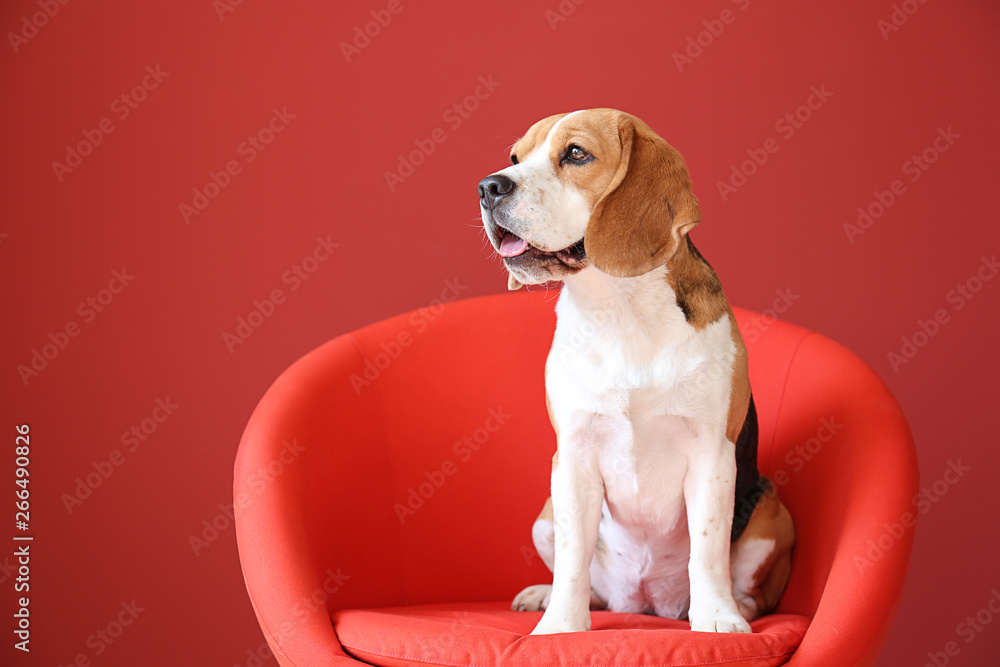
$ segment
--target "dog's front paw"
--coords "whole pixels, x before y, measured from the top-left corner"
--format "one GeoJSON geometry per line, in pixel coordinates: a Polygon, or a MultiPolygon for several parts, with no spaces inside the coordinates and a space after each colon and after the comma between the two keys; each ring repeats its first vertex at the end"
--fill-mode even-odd
{"type": "Polygon", "coordinates": [[[591,627],[590,613],[589,608],[585,608],[582,614],[556,614],[552,609],[548,609],[530,635],[544,635],[551,634],[588,631],[591,627]]]}
{"type": "Polygon", "coordinates": [[[696,613],[692,610],[690,614],[691,626],[693,631],[720,633],[752,633],[752,630],[747,622],[737,610],[716,609],[708,613],[696,613]]]}
{"type": "Polygon", "coordinates": [[[545,611],[548,605],[551,595],[552,585],[535,585],[523,589],[514,599],[512,605],[512,609],[518,611],[545,611]]]}

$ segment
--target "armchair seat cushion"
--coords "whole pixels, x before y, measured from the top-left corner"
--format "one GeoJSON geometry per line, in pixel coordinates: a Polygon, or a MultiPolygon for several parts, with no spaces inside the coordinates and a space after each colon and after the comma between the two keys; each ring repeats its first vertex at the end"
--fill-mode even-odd
{"type": "Polygon", "coordinates": [[[458,604],[441,604],[373,609],[347,609],[333,614],[334,628],[345,652],[361,662],[384,667],[409,667],[417,665],[524,667],[611,665],[618,667],[694,667],[698,666],[761,667],[785,664],[805,635],[810,619],[796,614],[767,615],[751,624],[754,634],[722,634],[698,633],[698,641],[691,641],[690,623],[648,615],[593,611],[591,632],[531,637],[530,632],[541,617],[541,612],[513,612],[508,601],[458,604]]]}

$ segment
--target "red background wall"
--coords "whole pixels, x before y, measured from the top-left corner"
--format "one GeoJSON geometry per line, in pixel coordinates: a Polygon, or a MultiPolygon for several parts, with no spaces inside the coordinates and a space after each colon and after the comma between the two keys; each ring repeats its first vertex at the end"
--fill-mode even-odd
{"type": "Polygon", "coordinates": [[[943,478],[951,460],[971,468],[921,516],[906,592],[881,664],[922,664],[952,640],[961,648],[951,665],[993,665],[1000,651],[999,624],[967,637],[956,626],[985,606],[1000,579],[996,566],[996,335],[1000,280],[986,281],[971,299],[952,291],[1000,249],[995,213],[1000,6],[992,2],[877,2],[807,3],[784,0],[690,3],[585,1],[536,3],[411,2],[345,3],[244,1],[224,12],[217,3],[68,2],[36,30],[24,25],[45,3],[18,0],[0,9],[0,89],[2,356],[2,428],[8,429],[0,467],[4,527],[13,522],[13,425],[29,421],[32,430],[33,650],[28,661],[10,648],[14,592],[8,547],[0,553],[1,662],[69,665],[81,652],[100,665],[244,664],[262,640],[244,591],[232,527],[195,555],[188,541],[231,500],[232,463],[242,427],[269,383],[294,359],[332,336],[435,300],[453,279],[463,298],[502,291],[506,281],[478,226],[477,180],[506,163],[506,149],[533,121],[553,113],[595,106],[621,107],[645,119],[687,157],[704,218],[692,237],[719,272],[732,302],[761,311],[787,290],[795,299],[782,317],[840,340],[867,360],[887,380],[912,422],[926,487],[943,478]],[[276,288],[287,297],[249,338],[229,350],[223,336],[276,288]],[[438,127],[447,139],[392,191],[384,175],[438,127]],[[239,172],[188,224],[178,207],[232,160],[239,172]],[[117,449],[125,460],[70,514],[62,498],[117,449]],[[314,250],[318,236],[341,245],[297,289],[282,275],[314,250]],[[771,137],[778,149],[725,199],[717,185],[771,137]],[[87,641],[133,599],[144,611],[111,646],[87,641]],[[275,107],[295,116],[252,161],[241,143],[268,123],[275,107]],[[158,398],[179,406],[132,452],[121,435],[153,414],[158,398]],[[899,179],[894,200],[864,233],[850,240],[845,228],[899,179]],[[945,320],[904,365],[889,359],[941,308],[945,320]],[[373,17],[392,18],[348,63],[341,46],[373,17]],[[19,374],[51,335],[66,345],[35,377],[19,374]],[[950,128],[954,139],[924,172],[905,165],[950,128]],[[482,76],[496,86],[459,124],[448,110],[475,92],[482,76]],[[98,313],[87,306],[122,268],[134,278],[98,313]],[[53,170],[86,133],[102,139],[69,173],[53,170]],[[813,86],[831,94],[795,129],[780,121],[809,99],[813,86]],[[114,101],[144,81],[151,87],[133,109],[114,101]],[[80,327],[72,338],[57,335],[71,320],[80,327]],[[689,48],[693,58],[679,67],[674,54],[689,48]]]}

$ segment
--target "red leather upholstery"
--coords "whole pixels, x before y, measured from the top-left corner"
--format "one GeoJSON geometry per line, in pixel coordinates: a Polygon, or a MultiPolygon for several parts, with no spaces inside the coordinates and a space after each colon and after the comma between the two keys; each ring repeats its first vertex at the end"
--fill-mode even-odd
{"type": "Polygon", "coordinates": [[[236,529],[245,581],[264,634],[281,665],[360,665],[341,645],[366,641],[360,659],[377,664],[401,664],[399,655],[433,664],[522,664],[517,656],[533,655],[533,664],[615,664],[734,664],[849,665],[873,663],[890,627],[903,585],[913,534],[903,523],[918,487],[914,446],[903,415],[879,377],[851,352],[818,334],[737,309],[740,322],[757,317],[754,340],[748,340],[751,380],[760,421],[760,469],[774,479],[796,522],[797,538],[792,577],[776,618],[760,620],[755,638],[692,633],[677,621],[595,613],[595,627],[609,628],[583,636],[524,637],[539,615],[502,611],[523,586],[551,580],[531,545],[530,527],[548,493],[548,474],[555,441],[544,406],[543,367],[555,322],[552,293],[534,292],[473,299],[404,314],[334,339],[303,357],[278,378],[252,415],[241,442],[235,470],[236,529]],[[441,634],[440,615],[474,619],[441,634]],[[768,657],[752,658],[754,646],[773,651],[768,657]],[[781,646],[798,643],[790,659],[781,646]]]}

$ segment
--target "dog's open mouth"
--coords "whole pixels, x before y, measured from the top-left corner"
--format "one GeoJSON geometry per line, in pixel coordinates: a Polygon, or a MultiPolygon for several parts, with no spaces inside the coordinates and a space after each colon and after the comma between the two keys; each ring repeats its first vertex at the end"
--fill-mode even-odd
{"type": "Polygon", "coordinates": [[[568,266],[574,267],[579,265],[585,260],[586,256],[583,239],[572,245],[557,251],[545,251],[537,248],[515,234],[501,228],[497,231],[502,232],[498,252],[505,261],[523,258],[542,259],[551,258],[559,261],[568,266]]]}

